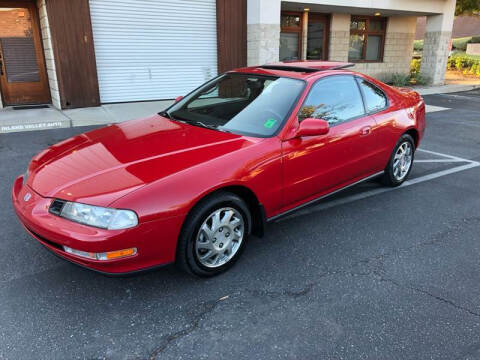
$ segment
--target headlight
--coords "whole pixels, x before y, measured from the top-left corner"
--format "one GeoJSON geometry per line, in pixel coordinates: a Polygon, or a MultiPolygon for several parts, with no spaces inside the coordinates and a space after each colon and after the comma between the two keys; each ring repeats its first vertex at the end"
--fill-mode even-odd
{"type": "Polygon", "coordinates": [[[138,218],[134,211],[128,210],[122,210],[95,206],[72,202],[63,202],[63,205],[59,204],[62,200],[54,200],[50,207],[50,212],[70,220],[87,225],[112,230],[124,229],[136,226],[138,223],[138,218]]]}

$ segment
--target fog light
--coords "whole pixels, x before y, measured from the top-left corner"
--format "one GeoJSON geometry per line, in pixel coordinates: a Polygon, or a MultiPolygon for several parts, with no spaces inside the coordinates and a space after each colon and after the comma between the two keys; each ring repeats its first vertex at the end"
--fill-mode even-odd
{"type": "Polygon", "coordinates": [[[136,255],[138,249],[134,248],[131,248],[113,251],[101,253],[87,252],[70,248],[71,247],[63,246],[64,251],[70,254],[89,259],[96,260],[102,260],[102,261],[122,258],[136,255]]]}
{"type": "Polygon", "coordinates": [[[96,254],[92,252],[86,252],[74,249],[64,246],[64,251],[71,254],[81,257],[85,258],[92,259],[96,260],[96,254]]]}

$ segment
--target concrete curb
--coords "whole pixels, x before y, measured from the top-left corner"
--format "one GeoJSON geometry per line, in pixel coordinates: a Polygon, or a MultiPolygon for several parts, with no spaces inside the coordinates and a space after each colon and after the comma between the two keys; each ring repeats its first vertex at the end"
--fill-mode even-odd
{"type": "Polygon", "coordinates": [[[424,95],[441,94],[448,93],[461,92],[473,90],[479,88],[480,88],[480,85],[460,85],[455,84],[451,85],[446,85],[429,87],[419,88],[411,88],[417,91],[420,95],[424,95]]]}
{"type": "Polygon", "coordinates": [[[0,134],[5,133],[62,128],[101,125],[106,125],[129,120],[151,116],[161,111],[172,103],[172,100],[163,100],[161,101],[156,101],[129,103],[105,104],[98,107],[82,108],[66,110],[59,110],[52,107],[45,109],[14,110],[11,108],[0,110],[0,134]]]}

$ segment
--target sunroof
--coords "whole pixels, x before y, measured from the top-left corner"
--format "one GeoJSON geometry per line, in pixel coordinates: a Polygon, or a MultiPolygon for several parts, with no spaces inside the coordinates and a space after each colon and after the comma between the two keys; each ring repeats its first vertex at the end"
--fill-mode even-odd
{"type": "Polygon", "coordinates": [[[278,70],[294,72],[311,73],[328,70],[337,70],[347,68],[355,65],[352,63],[329,63],[327,62],[323,64],[312,64],[312,66],[302,66],[292,65],[283,65],[279,64],[263,65],[258,68],[274,70],[278,70]]]}
{"type": "Polygon", "coordinates": [[[259,68],[274,70],[278,70],[289,71],[298,72],[311,73],[315,72],[320,71],[319,69],[304,67],[293,66],[273,65],[263,65],[259,68]]]}

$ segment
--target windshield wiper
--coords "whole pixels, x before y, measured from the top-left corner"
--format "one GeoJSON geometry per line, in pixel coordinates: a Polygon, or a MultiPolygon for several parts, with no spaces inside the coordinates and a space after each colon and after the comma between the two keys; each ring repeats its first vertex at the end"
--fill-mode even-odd
{"type": "Polygon", "coordinates": [[[193,122],[194,125],[198,125],[205,128],[216,130],[222,132],[229,133],[233,133],[230,131],[225,129],[221,126],[209,125],[203,123],[199,121],[197,121],[193,122]]]}
{"type": "Polygon", "coordinates": [[[204,124],[203,122],[199,121],[194,121],[193,123],[197,125],[201,125],[199,126],[210,129],[215,129],[216,131],[217,127],[218,126],[204,124]]]}
{"type": "Polygon", "coordinates": [[[176,117],[172,116],[169,112],[165,111],[163,111],[158,114],[165,117],[166,117],[171,120],[184,123],[191,123],[191,122],[185,119],[181,118],[177,116],[176,117]]]}
{"type": "Polygon", "coordinates": [[[226,129],[222,126],[220,126],[216,127],[217,130],[227,133],[232,133],[232,131],[226,129]]]}
{"type": "Polygon", "coordinates": [[[166,111],[163,111],[158,114],[165,117],[166,117],[174,121],[182,122],[183,123],[201,127],[209,129],[216,130],[223,132],[230,133],[230,131],[224,129],[220,126],[210,125],[204,123],[200,121],[189,120],[182,118],[178,117],[174,117],[166,111]]]}
{"type": "Polygon", "coordinates": [[[158,113],[158,114],[171,120],[176,120],[166,111],[162,111],[158,113]]]}

